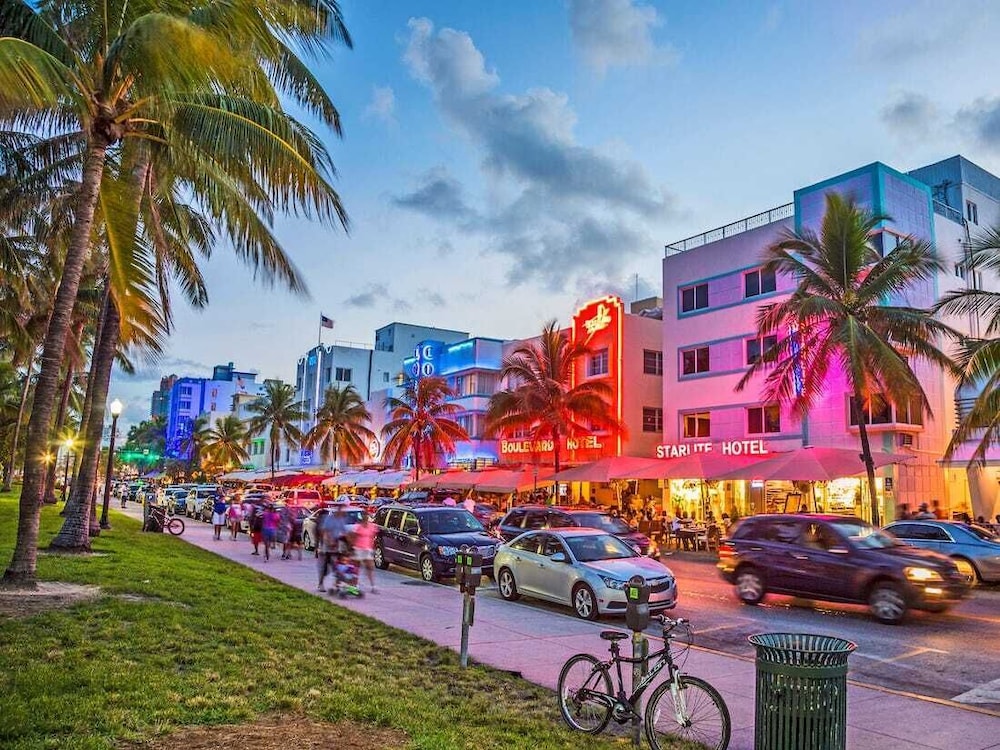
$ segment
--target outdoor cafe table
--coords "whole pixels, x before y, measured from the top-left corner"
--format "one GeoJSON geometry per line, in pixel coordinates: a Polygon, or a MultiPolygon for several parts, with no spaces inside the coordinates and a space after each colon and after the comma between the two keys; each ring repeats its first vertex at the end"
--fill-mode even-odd
{"type": "Polygon", "coordinates": [[[692,525],[683,527],[675,532],[677,539],[677,545],[680,549],[682,542],[685,549],[689,549],[692,545],[696,551],[707,544],[707,528],[704,526],[696,526],[692,525]]]}

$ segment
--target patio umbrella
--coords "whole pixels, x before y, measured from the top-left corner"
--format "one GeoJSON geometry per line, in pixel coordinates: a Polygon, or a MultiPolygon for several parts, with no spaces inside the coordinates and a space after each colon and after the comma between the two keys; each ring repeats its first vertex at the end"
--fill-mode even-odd
{"type": "MultiPolygon", "coordinates": [[[[866,473],[866,468],[857,449],[808,446],[787,452],[777,453],[768,458],[715,477],[719,479],[745,479],[803,481],[825,481],[866,473]]],[[[911,460],[914,456],[899,454],[876,452],[873,456],[875,468],[911,460]]]]}
{"type": "Polygon", "coordinates": [[[480,492],[505,494],[530,490],[536,487],[552,485],[552,470],[547,468],[536,471],[534,467],[512,470],[501,469],[481,472],[474,485],[475,489],[480,492]]]}
{"type": "Polygon", "coordinates": [[[613,478],[620,479],[693,479],[714,480],[727,473],[759,463],[765,457],[757,456],[734,456],[708,452],[701,452],[678,458],[664,459],[642,459],[642,463],[624,468],[620,473],[616,472],[613,478]]]}
{"type": "Polygon", "coordinates": [[[620,456],[604,458],[561,471],[550,478],[554,481],[563,482],[595,482],[606,483],[622,477],[634,478],[631,472],[649,463],[650,459],[638,457],[620,456]]]}

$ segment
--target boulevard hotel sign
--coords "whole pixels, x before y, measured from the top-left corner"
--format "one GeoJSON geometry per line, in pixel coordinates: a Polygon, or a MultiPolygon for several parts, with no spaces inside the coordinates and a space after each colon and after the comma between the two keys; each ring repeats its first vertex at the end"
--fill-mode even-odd
{"type": "Polygon", "coordinates": [[[682,457],[700,453],[716,453],[726,456],[767,456],[769,452],[762,439],[750,439],[748,440],[736,440],[713,443],[709,442],[674,444],[662,444],[656,447],[656,458],[665,459],[682,457]]]}

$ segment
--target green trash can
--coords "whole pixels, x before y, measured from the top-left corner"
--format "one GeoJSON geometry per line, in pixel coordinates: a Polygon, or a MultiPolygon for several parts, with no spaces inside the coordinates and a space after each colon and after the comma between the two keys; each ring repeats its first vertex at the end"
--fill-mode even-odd
{"type": "Polygon", "coordinates": [[[769,633],[748,636],[749,642],[756,646],[755,750],[846,750],[847,675],[848,657],[856,648],[856,644],[836,637],[810,634],[769,633]]]}

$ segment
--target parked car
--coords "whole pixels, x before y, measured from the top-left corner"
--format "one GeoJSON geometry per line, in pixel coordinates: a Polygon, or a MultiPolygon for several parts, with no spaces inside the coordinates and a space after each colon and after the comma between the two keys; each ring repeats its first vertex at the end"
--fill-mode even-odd
{"type": "Polygon", "coordinates": [[[402,494],[395,502],[399,504],[411,505],[416,504],[427,504],[435,502],[435,497],[433,492],[429,490],[411,490],[402,494]]]}
{"type": "Polygon", "coordinates": [[[473,515],[463,508],[446,506],[413,506],[394,504],[379,508],[373,521],[378,527],[374,553],[375,565],[383,570],[394,564],[418,570],[424,581],[435,581],[441,578],[454,576],[456,554],[462,545],[476,546],[482,557],[483,574],[492,577],[498,541],[486,532],[483,526],[473,515]]]}
{"type": "Polygon", "coordinates": [[[186,513],[189,517],[207,522],[211,522],[212,508],[216,495],[222,491],[219,485],[211,484],[196,485],[190,492],[186,504],[186,513]]]}
{"type": "Polygon", "coordinates": [[[343,504],[367,507],[371,502],[370,498],[362,495],[354,494],[341,494],[334,501],[335,504],[343,504]]]}
{"type": "Polygon", "coordinates": [[[624,584],[633,576],[641,575],[652,588],[649,601],[651,612],[674,608],[677,597],[676,580],[669,568],[658,561],[641,555],[617,535],[596,529],[574,527],[525,532],[501,548],[496,557],[497,585],[503,599],[513,601],[523,595],[569,605],[580,618],[594,620],[603,614],[624,613],[626,607],[624,584]]]}
{"type": "MultiPolygon", "coordinates": [[[[333,507],[321,507],[315,509],[306,516],[303,522],[302,539],[303,548],[307,551],[312,551],[316,548],[319,537],[318,529],[329,512],[333,512],[333,507]]],[[[346,522],[349,527],[360,522],[365,509],[360,506],[345,506],[346,522]]]]}
{"type": "Polygon", "coordinates": [[[500,537],[506,541],[511,541],[525,531],[530,530],[571,527],[595,528],[615,535],[630,545],[641,554],[655,554],[658,550],[647,536],[638,532],[623,520],[600,510],[527,505],[513,508],[501,519],[497,528],[500,537]]]}
{"type": "Polygon", "coordinates": [[[488,503],[477,502],[474,507],[473,514],[487,529],[493,528],[499,521],[503,515],[501,511],[493,505],[488,503]]]}
{"type": "Polygon", "coordinates": [[[181,486],[169,486],[164,491],[165,501],[174,508],[174,513],[180,515],[187,515],[187,503],[189,495],[189,489],[181,486]]]}
{"type": "Polygon", "coordinates": [[[952,561],[941,554],[904,545],[891,535],[858,518],[832,515],[781,514],[754,516],[742,520],[732,529],[729,537],[721,542],[718,567],[724,579],[735,585],[738,597],[747,605],[757,604],[770,592],[826,601],[867,604],[873,616],[882,623],[895,624],[901,622],[910,608],[941,612],[966,595],[969,586],[952,561]]]}
{"type": "Polygon", "coordinates": [[[884,528],[906,544],[939,552],[951,558],[972,587],[981,582],[1000,582],[1000,537],[990,529],[979,525],[937,520],[914,520],[895,521],[884,528]]]}
{"type": "Polygon", "coordinates": [[[317,507],[322,504],[322,498],[319,492],[314,489],[289,489],[282,491],[279,497],[280,501],[288,505],[310,508],[317,507]]]}

